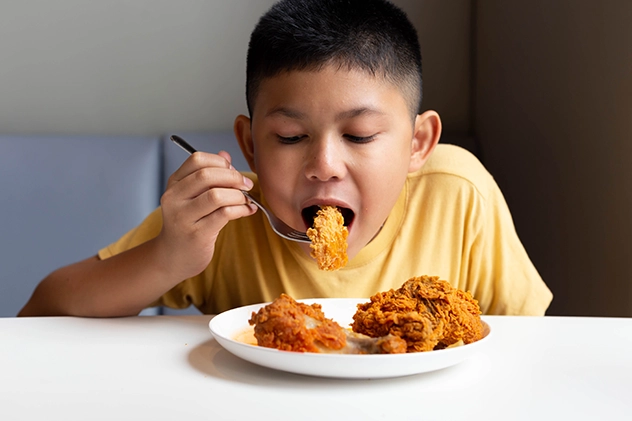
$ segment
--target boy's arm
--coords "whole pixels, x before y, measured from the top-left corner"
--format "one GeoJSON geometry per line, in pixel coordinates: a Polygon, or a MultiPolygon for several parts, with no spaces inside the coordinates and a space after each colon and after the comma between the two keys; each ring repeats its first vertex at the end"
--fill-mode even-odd
{"type": "Polygon", "coordinates": [[[240,190],[249,190],[253,184],[230,165],[230,156],[224,152],[216,155],[197,152],[189,157],[179,169],[170,177],[167,188],[161,199],[162,229],[156,237],[124,252],[103,260],[95,256],[54,271],[41,282],[26,305],[20,312],[19,316],[54,315],[66,315],[96,317],[109,317],[135,315],[181,281],[196,275],[204,270],[212,258],[218,233],[229,221],[253,214],[256,210],[255,205],[249,205],[240,190]]]}
{"type": "Polygon", "coordinates": [[[160,259],[156,258],[155,244],[151,240],[132,249],[102,261],[97,255],[61,268],[51,273],[38,285],[30,299],[17,316],[48,316],[65,315],[95,317],[111,317],[136,315],[151,302],[173,286],[172,276],[161,265],[160,259]]]}

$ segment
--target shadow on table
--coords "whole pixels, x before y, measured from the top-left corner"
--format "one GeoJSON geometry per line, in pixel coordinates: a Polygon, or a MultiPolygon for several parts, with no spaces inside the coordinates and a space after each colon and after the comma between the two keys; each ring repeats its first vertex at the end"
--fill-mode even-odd
{"type": "Polygon", "coordinates": [[[352,387],[382,387],[394,382],[401,384],[407,382],[414,384],[415,390],[451,391],[473,387],[480,382],[481,377],[489,371],[491,363],[488,357],[484,355],[478,355],[455,366],[431,372],[402,377],[385,379],[331,379],[283,372],[254,364],[241,359],[222,348],[215,340],[211,339],[193,348],[189,354],[188,361],[193,368],[207,375],[229,381],[253,385],[270,385],[278,388],[305,389],[338,388],[342,390],[352,387]]]}

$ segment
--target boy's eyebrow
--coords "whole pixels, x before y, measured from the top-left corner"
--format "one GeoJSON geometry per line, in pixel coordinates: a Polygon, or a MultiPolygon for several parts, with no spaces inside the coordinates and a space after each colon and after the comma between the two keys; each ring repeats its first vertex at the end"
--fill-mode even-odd
{"type": "Polygon", "coordinates": [[[294,119],[305,119],[305,114],[298,111],[280,106],[282,107],[276,107],[271,110],[264,115],[267,117],[278,114],[279,115],[294,119]]]}
{"type": "Polygon", "coordinates": [[[356,117],[363,115],[383,115],[386,113],[375,108],[365,107],[360,107],[339,113],[336,117],[336,120],[341,120],[348,119],[356,117]]]}
{"type": "MultiPolygon", "coordinates": [[[[342,120],[357,117],[361,115],[382,115],[386,114],[382,111],[374,108],[366,107],[360,107],[345,111],[344,111],[336,115],[336,120],[342,120]]],[[[306,115],[300,111],[284,107],[278,107],[273,109],[266,113],[266,117],[278,114],[289,118],[296,119],[300,120],[306,118],[306,115]]]]}

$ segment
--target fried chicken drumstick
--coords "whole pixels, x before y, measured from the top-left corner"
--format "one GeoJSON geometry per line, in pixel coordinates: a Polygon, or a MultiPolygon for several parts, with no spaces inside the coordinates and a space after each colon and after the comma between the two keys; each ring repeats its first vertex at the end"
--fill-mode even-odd
{"type": "Polygon", "coordinates": [[[252,315],[249,323],[254,326],[254,335],[259,346],[291,351],[308,352],[360,354],[380,354],[429,351],[444,348],[462,343],[467,344],[483,338],[483,326],[477,301],[468,293],[452,287],[449,283],[436,277],[423,276],[409,279],[399,289],[375,294],[368,303],[358,304],[351,330],[343,328],[333,320],[325,318],[320,305],[299,303],[284,293],[273,302],[252,315]]]}
{"type": "Polygon", "coordinates": [[[379,337],[390,334],[400,337],[407,342],[407,352],[418,352],[444,348],[460,341],[466,344],[480,340],[483,335],[483,329],[478,302],[467,292],[454,288],[448,282],[435,277],[424,276],[409,279],[399,289],[378,293],[370,298],[370,302],[358,305],[352,326],[353,331],[372,337],[379,337]]]}
{"type": "Polygon", "coordinates": [[[372,354],[405,353],[407,345],[405,341],[398,337],[388,334],[383,337],[373,338],[343,328],[333,320],[325,318],[320,305],[316,304],[308,305],[297,302],[287,294],[283,294],[270,304],[260,309],[257,313],[253,313],[249,323],[254,326],[254,335],[259,346],[291,351],[325,353],[356,354],[372,354]]]}

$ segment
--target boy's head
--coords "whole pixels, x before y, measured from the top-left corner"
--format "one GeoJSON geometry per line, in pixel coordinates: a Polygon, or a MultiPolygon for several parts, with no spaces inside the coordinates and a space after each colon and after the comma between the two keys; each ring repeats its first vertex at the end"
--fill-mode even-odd
{"type": "Polygon", "coordinates": [[[287,71],[317,70],[326,65],[334,65],[344,69],[356,69],[384,79],[400,87],[409,105],[412,116],[421,113],[422,85],[421,54],[416,30],[403,11],[384,0],[282,0],[273,6],[261,19],[251,35],[247,60],[247,78],[246,95],[251,118],[261,81],[287,71]]]}
{"type": "Polygon", "coordinates": [[[253,32],[249,50],[247,76],[247,94],[250,118],[242,115],[236,118],[234,127],[241,149],[252,170],[258,175],[261,192],[273,213],[294,228],[304,231],[311,226],[315,212],[322,205],[332,205],[341,208],[348,230],[348,255],[351,260],[379,233],[401,195],[408,174],[421,168],[437,143],[441,129],[440,119],[434,111],[420,113],[421,91],[421,58],[416,32],[402,11],[383,0],[280,0],[261,20],[253,32]]]}

